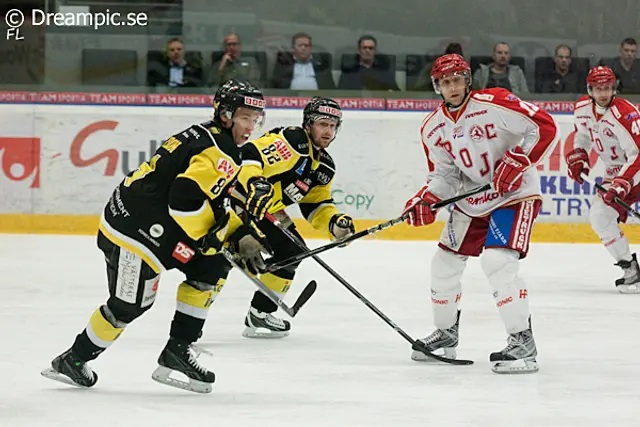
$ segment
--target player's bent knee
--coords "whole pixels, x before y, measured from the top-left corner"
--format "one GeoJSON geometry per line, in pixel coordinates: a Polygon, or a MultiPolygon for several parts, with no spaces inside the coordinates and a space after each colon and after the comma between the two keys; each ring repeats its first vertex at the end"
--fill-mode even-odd
{"type": "Polygon", "coordinates": [[[455,253],[438,248],[435,255],[432,259],[431,268],[432,289],[435,288],[438,290],[452,289],[459,286],[460,280],[461,277],[465,268],[468,257],[459,255],[455,253]]]}
{"type": "MultiPolygon", "coordinates": [[[[106,306],[105,306],[115,322],[129,324],[139,317],[150,308],[154,304],[151,304],[145,307],[141,307],[136,304],[129,304],[112,297],[108,299],[106,306]]],[[[114,323],[109,319],[105,312],[105,318],[112,324],[114,323]]]]}
{"type": "Polygon", "coordinates": [[[501,286],[510,284],[516,279],[518,275],[520,254],[515,250],[504,248],[487,248],[481,258],[481,264],[484,274],[495,289],[501,286]]]}
{"type": "Polygon", "coordinates": [[[617,229],[617,223],[618,213],[612,208],[601,202],[596,201],[593,204],[589,212],[589,220],[593,230],[597,233],[603,233],[609,231],[612,227],[617,229]]]}

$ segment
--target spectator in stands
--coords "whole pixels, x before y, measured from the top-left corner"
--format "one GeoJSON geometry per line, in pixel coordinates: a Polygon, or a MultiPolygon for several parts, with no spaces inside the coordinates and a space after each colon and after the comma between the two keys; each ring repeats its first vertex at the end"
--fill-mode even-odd
{"type": "Polygon", "coordinates": [[[618,89],[621,94],[636,94],[640,93],[640,67],[636,61],[637,43],[634,38],[629,37],[624,39],[621,43],[620,48],[620,56],[614,59],[611,63],[602,65],[608,65],[614,72],[618,79],[619,85],[618,89]]]}
{"type": "MultiPolygon", "coordinates": [[[[420,73],[414,86],[409,90],[422,91],[426,91],[433,92],[434,90],[432,83],[431,77],[431,73],[433,62],[426,64],[420,73]]],[[[455,53],[463,56],[463,50],[461,44],[457,42],[450,42],[446,47],[444,51],[444,55],[455,53]]]]}
{"type": "Polygon", "coordinates": [[[544,93],[581,93],[586,91],[586,86],[583,81],[584,80],[577,71],[571,71],[571,64],[572,50],[568,45],[561,44],[555,50],[554,60],[555,64],[554,68],[547,71],[542,77],[540,82],[536,82],[537,92],[544,93]]]}
{"type": "Polygon", "coordinates": [[[226,81],[233,78],[239,78],[248,80],[257,87],[263,87],[263,82],[259,66],[256,59],[252,57],[243,57],[241,41],[239,37],[236,33],[229,33],[224,39],[224,54],[220,60],[213,64],[211,76],[208,80],[208,86],[219,86],[226,81]]]}
{"type": "Polygon", "coordinates": [[[185,59],[185,51],[183,41],[179,38],[172,38],[167,43],[165,47],[165,56],[162,62],[156,62],[148,66],[147,83],[149,87],[166,86],[175,88],[180,87],[198,87],[202,85],[202,69],[200,64],[189,64],[185,59]]]}
{"type": "Polygon", "coordinates": [[[480,89],[500,87],[508,90],[517,95],[528,95],[529,92],[523,70],[518,66],[513,64],[509,64],[511,58],[508,44],[504,42],[500,42],[494,46],[491,64],[480,64],[479,68],[475,73],[473,77],[473,85],[474,89],[480,89]]]}
{"type": "Polygon", "coordinates": [[[380,58],[376,58],[377,46],[377,42],[376,38],[370,35],[363,35],[358,41],[358,53],[357,58],[358,62],[353,66],[349,67],[343,67],[343,71],[340,77],[338,88],[350,90],[375,90],[398,91],[400,90],[396,82],[394,74],[389,64],[383,64],[380,58]]]}
{"type": "Polygon", "coordinates": [[[273,72],[272,87],[277,88],[301,90],[335,89],[335,84],[331,71],[331,64],[324,63],[313,57],[311,53],[312,41],[311,36],[304,32],[300,32],[293,35],[292,40],[292,53],[285,53],[279,56],[273,72]]]}

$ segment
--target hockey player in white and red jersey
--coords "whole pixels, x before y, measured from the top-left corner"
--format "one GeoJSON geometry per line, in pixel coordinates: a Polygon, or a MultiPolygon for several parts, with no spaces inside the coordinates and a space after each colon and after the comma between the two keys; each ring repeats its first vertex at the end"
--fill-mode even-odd
{"type": "Polygon", "coordinates": [[[582,98],[576,103],[574,114],[575,131],[574,150],[568,153],[566,157],[570,177],[578,182],[583,183],[582,173],[588,175],[590,170],[589,153],[592,147],[604,164],[605,170],[603,184],[608,190],[606,194],[598,194],[592,204],[589,213],[591,226],[623,272],[623,277],[616,280],[615,285],[620,293],[640,293],[640,270],[635,254],[631,254],[628,240],[618,223],[625,223],[629,212],[613,201],[617,197],[632,205],[639,199],[640,187],[640,114],[637,108],[629,102],[616,96],[617,81],[614,72],[608,67],[599,66],[591,69],[587,77],[587,89],[589,95],[582,98]]]}
{"type": "MultiPolygon", "coordinates": [[[[531,327],[527,285],[518,272],[520,260],[527,255],[532,227],[541,206],[540,178],[535,167],[553,147],[557,137],[557,127],[550,115],[501,88],[471,91],[471,69],[460,55],[443,55],[435,61],[431,75],[434,88],[444,99],[442,105],[425,118],[420,132],[428,161],[429,172],[426,184],[407,204],[403,213],[410,213],[408,223],[413,226],[424,226],[435,222],[437,212],[429,207],[436,202],[489,183],[493,189],[457,202],[451,212],[430,267],[433,315],[436,331],[420,341],[431,351],[443,350],[444,356],[455,358],[460,316],[461,278],[469,257],[481,256],[482,268],[493,290],[495,302],[508,334],[507,346],[502,350],[490,354],[494,373],[529,373],[538,371],[536,346],[531,327]]],[[[418,351],[413,351],[412,360],[429,360],[418,351]]]]}

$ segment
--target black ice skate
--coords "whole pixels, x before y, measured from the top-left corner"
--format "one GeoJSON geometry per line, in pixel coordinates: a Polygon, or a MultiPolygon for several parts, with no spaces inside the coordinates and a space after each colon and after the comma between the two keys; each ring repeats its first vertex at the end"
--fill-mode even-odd
{"type": "Polygon", "coordinates": [[[263,312],[251,307],[245,318],[244,322],[246,327],[242,335],[248,338],[282,338],[289,335],[290,326],[290,322],[276,317],[269,313],[263,312]]]}
{"type": "Polygon", "coordinates": [[[636,294],[640,293],[640,268],[636,258],[636,254],[632,254],[632,261],[620,261],[614,265],[621,267],[624,273],[622,278],[616,280],[615,284],[618,291],[624,294],[636,294]]]}
{"type": "MultiPolygon", "coordinates": [[[[445,329],[438,329],[425,338],[417,340],[425,346],[428,351],[450,359],[456,359],[457,355],[455,348],[458,346],[458,335],[460,316],[460,311],[458,311],[456,322],[451,328],[445,329]],[[438,351],[442,348],[442,352],[438,351]]],[[[414,350],[411,356],[412,360],[417,361],[427,361],[431,362],[436,360],[430,358],[420,351],[414,350]]]]}
{"type": "Polygon", "coordinates": [[[65,352],[54,359],[51,363],[51,368],[45,369],[41,373],[44,377],[67,384],[79,387],[87,388],[95,385],[98,379],[98,375],[90,368],[86,362],[82,360],[70,349],[65,352]]]}
{"type": "Polygon", "coordinates": [[[167,344],[158,358],[158,366],[152,375],[152,379],[158,382],[174,387],[198,393],[210,393],[212,390],[212,385],[215,381],[215,374],[199,364],[196,359],[202,351],[187,343],[173,338],[170,338],[167,344]],[[187,381],[181,379],[171,378],[170,375],[177,372],[187,377],[187,381]]]}
{"type": "Polygon", "coordinates": [[[499,374],[522,374],[538,372],[539,368],[536,360],[537,350],[531,327],[528,329],[508,336],[507,345],[502,351],[490,354],[490,361],[493,364],[492,371],[499,374]]]}

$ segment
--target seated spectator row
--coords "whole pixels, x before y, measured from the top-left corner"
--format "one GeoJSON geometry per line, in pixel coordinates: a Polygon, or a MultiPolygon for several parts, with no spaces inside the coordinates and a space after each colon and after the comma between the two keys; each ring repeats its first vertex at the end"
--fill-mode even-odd
{"type": "MultiPolygon", "coordinates": [[[[266,52],[241,50],[241,43],[237,35],[231,34],[225,37],[225,51],[201,52],[186,51],[179,38],[168,41],[165,51],[148,51],[146,61],[140,61],[135,50],[84,49],[82,53],[83,84],[92,85],[138,85],[137,72],[139,66],[146,67],[147,86],[215,87],[230,77],[245,77],[261,87],[300,90],[332,89],[357,90],[400,90],[396,78],[397,72],[404,73],[405,84],[400,85],[408,90],[433,91],[430,79],[431,65],[438,55],[405,54],[400,57],[377,53],[377,40],[371,36],[363,36],[358,42],[358,54],[343,54],[337,59],[327,52],[312,52],[311,37],[303,32],[292,36],[292,52],[278,52],[274,65],[270,71],[266,52]],[[207,55],[211,66],[204,66],[207,55]]],[[[533,70],[524,57],[511,57],[507,43],[497,43],[491,56],[468,56],[474,80],[474,88],[505,87],[520,95],[532,91],[538,93],[578,93],[586,91],[584,80],[591,66],[598,65],[587,58],[573,58],[570,46],[559,45],[553,57],[538,57],[533,60],[533,70]],[[525,75],[534,77],[533,84],[527,82],[525,75]]],[[[623,93],[640,93],[640,60],[635,59],[634,50],[631,70],[625,70],[618,63],[621,58],[604,58],[598,63],[612,65],[617,74],[629,74],[621,76],[623,93]]],[[[461,45],[452,42],[443,53],[462,53],[461,45]]]]}

